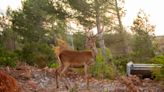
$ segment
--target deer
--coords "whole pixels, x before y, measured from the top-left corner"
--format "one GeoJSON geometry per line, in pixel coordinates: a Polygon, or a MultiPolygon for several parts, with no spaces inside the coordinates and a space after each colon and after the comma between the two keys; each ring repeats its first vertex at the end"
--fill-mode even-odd
{"type": "Polygon", "coordinates": [[[57,88],[59,87],[58,82],[58,74],[61,75],[65,74],[65,73],[68,69],[70,67],[76,68],[80,67],[84,67],[85,76],[87,84],[87,88],[89,85],[88,70],[89,66],[94,64],[95,62],[95,56],[93,52],[91,51],[79,51],[69,50],[65,50],[61,52],[59,56],[60,62],[61,62],[61,66],[59,66],[56,70],[56,82],[57,88]],[[59,70],[61,70],[60,72],[59,74],[59,70]]]}
{"type": "Polygon", "coordinates": [[[96,41],[95,38],[97,36],[89,35],[91,34],[87,35],[86,36],[86,40],[85,47],[90,50],[79,51],[73,50],[72,50],[66,47],[68,47],[67,45],[65,48],[61,47],[65,45],[60,45],[59,47],[63,49],[61,50],[59,50],[58,55],[58,61],[60,62],[59,66],[60,65],[56,70],[56,88],[58,88],[59,87],[58,82],[58,75],[60,75],[60,77],[65,74],[66,71],[71,67],[76,68],[83,67],[84,69],[86,82],[87,84],[87,89],[89,85],[89,83],[88,70],[89,66],[93,65],[95,63],[95,59],[97,52],[95,42],[96,41]]]}

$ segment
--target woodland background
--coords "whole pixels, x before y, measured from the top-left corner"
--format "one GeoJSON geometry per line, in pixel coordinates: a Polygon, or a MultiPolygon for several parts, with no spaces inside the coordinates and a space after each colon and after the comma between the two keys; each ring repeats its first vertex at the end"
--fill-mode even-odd
{"type": "MultiPolygon", "coordinates": [[[[153,63],[164,64],[164,36],[155,36],[154,33],[155,29],[155,25],[150,24],[148,15],[144,11],[140,10],[136,16],[134,20],[133,25],[130,26],[131,30],[129,33],[122,23],[121,18],[127,13],[124,9],[124,0],[26,0],[22,2],[22,8],[17,10],[12,11],[9,6],[6,14],[1,14],[0,17],[0,66],[3,67],[8,66],[12,67],[16,67],[20,63],[24,62],[32,66],[42,68],[47,66],[50,68],[55,68],[58,66],[53,48],[55,46],[57,46],[57,39],[61,39],[69,44],[70,47],[75,50],[86,50],[85,45],[87,41],[87,36],[96,36],[95,41],[96,46],[98,53],[96,59],[96,63],[90,70],[93,76],[99,78],[105,78],[114,79],[118,75],[124,75],[126,71],[126,66],[127,62],[132,61],[135,63],[153,63]],[[90,31],[94,29],[94,32],[90,31]]],[[[161,72],[155,72],[159,79],[162,81],[164,73],[164,68],[162,68],[161,72]]]]}

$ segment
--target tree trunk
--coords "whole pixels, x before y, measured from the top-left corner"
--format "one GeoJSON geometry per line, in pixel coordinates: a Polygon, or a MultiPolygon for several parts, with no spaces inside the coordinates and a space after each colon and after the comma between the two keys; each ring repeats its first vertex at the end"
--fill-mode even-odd
{"type": "Polygon", "coordinates": [[[97,29],[98,33],[97,31],[98,35],[98,43],[101,49],[101,51],[103,58],[106,63],[109,63],[106,51],[106,48],[103,37],[103,31],[100,26],[100,18],[98,10],[96,12],[96,23],[97,29]]]}
{"type": "Polygon", "coordinates": [[[117,0],[115,0],[115,6],[118,20],[119,24],[119,30],[120,36],[122,40],[122,47],[123,45],[122,49],[123,48],[122,52],[124,52],[121,54],[128,54],[128,46],[125,36],[126,38],[126,32],[124,30],[121,19],[119,10],[118,5],[118,4],[117,0]]]}
{"type": "Polygon", "coordinates": [[[4,42],[4,46],[7,50],[14,51],[16,48],[16,39],[15,41],[16,38],[14,33],[10,33],[9,35],[9,32],[5,38],[4,42]]]}
{"type": "Polygon", "coordinates": [[[117,16],[119,23],[120,30],[119,30],[121,34],[123,31],[123,27],[120,15],[118,5],[117,0],[115,0],[115,5],[117,16]]]}

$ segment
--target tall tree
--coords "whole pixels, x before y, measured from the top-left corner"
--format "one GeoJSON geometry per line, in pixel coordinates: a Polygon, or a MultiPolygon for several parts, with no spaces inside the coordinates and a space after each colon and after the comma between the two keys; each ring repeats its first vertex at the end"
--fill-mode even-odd
{"type": "Polygon", "coordinates": [[[11,50],[11,51],[15,50],[16,44],[16,34],[11,28],[12,23],[11,23],[10,19],[11,21],[10,13],[11,15],[11,9],[8,7],[6,14],[7,15],[2,15],[4,16],[0,17],[0,21],[1,35],[2,39],[1,37],[2,41],[2,43],[5,49],[7,50],[11,50]]]}
{"type": "Polygon", "coordinates": [[[24,42],[28,41],[27,42],[35,41],[34,42],[44,41],[45,36],[46,32],[48,34],[49,31],[53,29],[52,28],[53,26],[54,30],[56,30],[55,26],[61,23],[58,19],[62,20],[65,19],[66,13],[67,12],[62,11],[61,7],[57,2],[56,4],[55,2],[56,6],[54,6],[54,2],[51,0],[27,0],[23,2],[23,5],[22,10],[16,11],[13,12],[12,20],[13,26],[13,30],[17,31],[21,37],[22,35],[23,37],[22,41],[23,40],[24,42]]]}
{"type": "Polygon", "coordinates": [[[117,32],[119,36],[117,37],[120,38],[120,42],[119,40],[120,46],[119,47],[121,48],[118,48],[119,52],[118,56],[123,55],[127,55],[129,50],[128,41],[127,42],[128,37],[127,39],[128,33],[127,35],[126,31],[123,26],[121,18],[124,14],[125,13],[123,8],[124,2],[124,0],[114,0],[115,2],[114,7],[115,5],[115,10],[117,17],[117,21],[118,27],[116,27],[117,32]]]}
{"type": "Polygon", "coordinates": [[[12,16],[12,29],[16,32],[18,36],[17,37],[21,46],[22,46],[23,58],[30,63],[33,63],[33,61],[51,61],[46,59],[52,58],[51,57],[50,49],[51,50],[47,43],[48,40],[54,36],[54,33],[59,33],[59,31],[63,31],[65,30],[65,26],[64,22],[67,15],[66,10],[65,12],[62,8],[62,4],[61,4],[63,0],[59,1],[47,0],[27,0],[23,1],[22,9],[21,9],[17,11],[13,11],[12,16]],[[56,31],[55,32],[51,32],[54,31],[56,31]]]}
{"type": "Polygon", "coordinates": [[[120,14],[121,8],[119,8],[118,4],[118,0],[115,0],[115,8],[118,20],[119,24],[119,30],[120,28],[119,32],[125,31],[124,30],[121,19],[121,15],[120,14]]]}
{"type": "Polygon", "coordinates": [[[131,29],[134,33],[135,34],[134,37],[133,52],[134,52],[133,56],[134,54],[134,61],[141,62],[147,61],[154,56],[153,46],[152,42],[154,37],[155,26],[150,24],[149,19],[148,21],[148,17],[143,11],[139,11],[137,15],[137,17],[134,21],[132,27],[131,25],[131,29]]]}
{"type": "Polygon", "coordinates": [[[74,16],[80,23],[81,24],[87,29],[85,30],[91,29],[95,27],[97,28],[97,32],[98,42],[102,52],[102,54],[106,63],[108,63],[108,60],[106,52],[106,48],[103,37],[103,34],[106,27],[110,27],[113,21],[112,20],[112,14],[111,10],[113,10],[115,8],[113,4],[113,0],[68,0],[71,7],[72,8],[76,10],[75,14],[74,15],[74,16]]]}

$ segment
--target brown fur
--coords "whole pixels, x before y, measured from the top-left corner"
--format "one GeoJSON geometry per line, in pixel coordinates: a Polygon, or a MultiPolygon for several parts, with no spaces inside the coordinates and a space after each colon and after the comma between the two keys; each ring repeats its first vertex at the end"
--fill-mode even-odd
{"type": "Polygon", "coordinates": [[[93,64],[93,56],[91,51],[76,51],[66,50],[62,52],[61,53],[59,57],[62,62],[63,65],[66,66],[68,66],[65,64],[70,64],[70,66],[74,66],[77,67],[85,64],[90,65],[92,62],[93,64]]]}
{"type": "Polygon", "coordinates": [[[5,72],[0,71],[0,92],[20,92],[19,89],[19,87],[18,87],[16,79],[15,79],[11,76],[4,73],[5,72]]]}
{"type": "MultiPolygon", "coordinates": [[[[92,52],[93,51],[75,51],[69,50],[65,50],[61,52],[59,56],[61,62],[61,66],[58,68],[57,68],[56,72],[57,70],[59,74],[59,69],[61,69],[60,75],[65,73],[66,70],[70,67],[79,67],[83,66],[84,67],[85,75],[86,79],[87,77],[87,86],[89,85],[88,76],[87,70],[88,70],[89,65],[95,64],[94,63],[94,56],[92,52]]],[[[58,83],[57,74],[56,76],[56,82],[58,88],[58,83]]]]}

